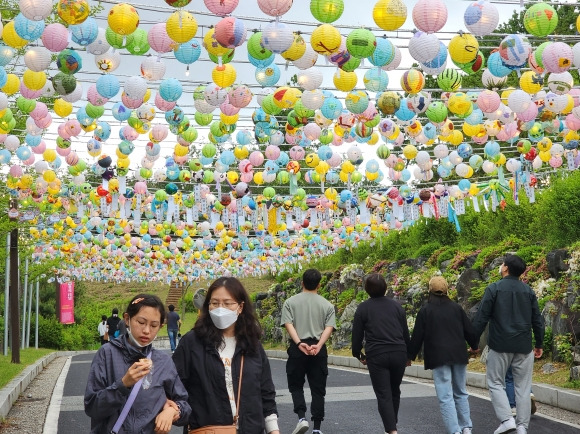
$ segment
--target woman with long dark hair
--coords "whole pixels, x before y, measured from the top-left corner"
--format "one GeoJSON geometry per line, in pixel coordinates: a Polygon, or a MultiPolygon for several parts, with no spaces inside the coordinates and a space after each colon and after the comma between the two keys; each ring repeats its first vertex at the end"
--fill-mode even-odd
{"type": "Polygon", "coordinates": [[[212,425],[237,425],[238,432],[246,434],[279,434],[275,398],[275,391],[268,359],[260,342],[261,328],[255,316],[253,306],[246,290],[238,279],[230,277],[220,277],[210,285],[198,319],[193,329],[182,337],[173,357],[179,375],[188,392],[192,411],[189,421],[189,431],[212,425]],[[238,386],[242,374],[241,391],[238,401],[238,386]]]}

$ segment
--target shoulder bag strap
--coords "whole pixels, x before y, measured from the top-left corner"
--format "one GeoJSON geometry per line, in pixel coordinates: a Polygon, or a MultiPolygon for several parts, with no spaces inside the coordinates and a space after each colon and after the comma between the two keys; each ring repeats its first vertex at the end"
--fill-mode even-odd
{"type": "MultiPolygon", "coordinates": [[[[143,381],[142,377],[133,387],[131,391],[130,395],[124,406],[120,415],[111,431],[111,434],[117,434],[121,428],[132,406],[141,387],[143,381]]],[[[151,358],[151,350],[146,358],[151,358]]]]}
{"type": "Polygon", "coordinates": [[[243,372],[244,360],[244,356],[242,353],[241,360],[240,371],[238,389],[236,407],[236,414],[234,417],[234,421],[233,425],[236,426],[238,421],[239,417],[240,400],[242,383],[243,372]]]}

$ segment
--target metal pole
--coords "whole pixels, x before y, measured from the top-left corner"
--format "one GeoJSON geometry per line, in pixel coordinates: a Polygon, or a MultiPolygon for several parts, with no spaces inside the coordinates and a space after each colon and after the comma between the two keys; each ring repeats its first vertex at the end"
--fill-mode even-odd
{"type": "Polygon", "coordinates": [[[27,330],[26,343],[26,348],[30,348],[30,337],[31,321],[32,299],[33,299],[34,283],[32,282],[31,281],[29,286],[30,288],[29,297],[28,314],[27,330]]]}
{"type": "Polygon", "coordinates": [[[8,233],[6,239],[6,253],[5,276],[5,287],[4,320],[4,338],[3,355],[6,356],[8,355],[8,342],[9,320],[9,298],[10,276],[10,233],[8,233]]]}
{"type": "Polygon", "coordinates": [[[11,339],[12,363],[20,364],[20,340],[19,327],[20,323],[19,314],[19,291],[18,248],[18,229],[14,228],[11,232],[10,247],[10,313],[11,339]]]}
{"type": "Polygon", "coordinates": [[[26,319],[27,305],[28,283],[28,271],[29,261],[27,257],[25,260],[25,271],[23,289],[23,308],[22,325],[21,348],[23,349],[25,348],[26,328],[26,319]]]}
{"type": "Polygon", "coordinates": [[[35,298],[36,306],[36,312],[35,331],[35,349],[38,349],[39,337],[38,338],[39,322],[39,280],[37,277],[36,284],[36,300],[35,298]]]}

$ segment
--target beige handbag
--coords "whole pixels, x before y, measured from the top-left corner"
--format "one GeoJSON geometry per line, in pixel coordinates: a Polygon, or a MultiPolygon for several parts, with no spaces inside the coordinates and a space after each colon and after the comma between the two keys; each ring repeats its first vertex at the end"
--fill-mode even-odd
{"type": "Polygon", "coordinates": [[[206,426],[189,431],[189,434],[237,434],[237,425],[239,417],[240,400],[241,392],[243,371],[244,359],[244,355],[242,355],[241,361],[239,381],[237,398],[236,407],[236,414],[233,419],[233,425],[216,425],[206,426]]]}

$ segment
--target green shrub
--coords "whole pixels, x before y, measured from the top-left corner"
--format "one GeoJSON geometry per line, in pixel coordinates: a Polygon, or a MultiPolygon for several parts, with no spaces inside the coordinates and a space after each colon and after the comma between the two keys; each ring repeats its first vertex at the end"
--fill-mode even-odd
{"type": "Polygon", "coordinates": [[[531,264],[539,258],[541,257],[545,257],[546,253],[544,247],[537,245],[531,245],[529,246],[523,246],[517,251],[517,255],[521,257],[527,264],[531,264]]]}
{"type": "Polygon", "coordinates": [[[432,256],[432,254],[441,248],[441,244],[437,241],[436,241],[429,243],[422,246],[417,249],[414,253],[414,257],[416,258],[420,257],[424,257],[428,258],[432,256]]]}

